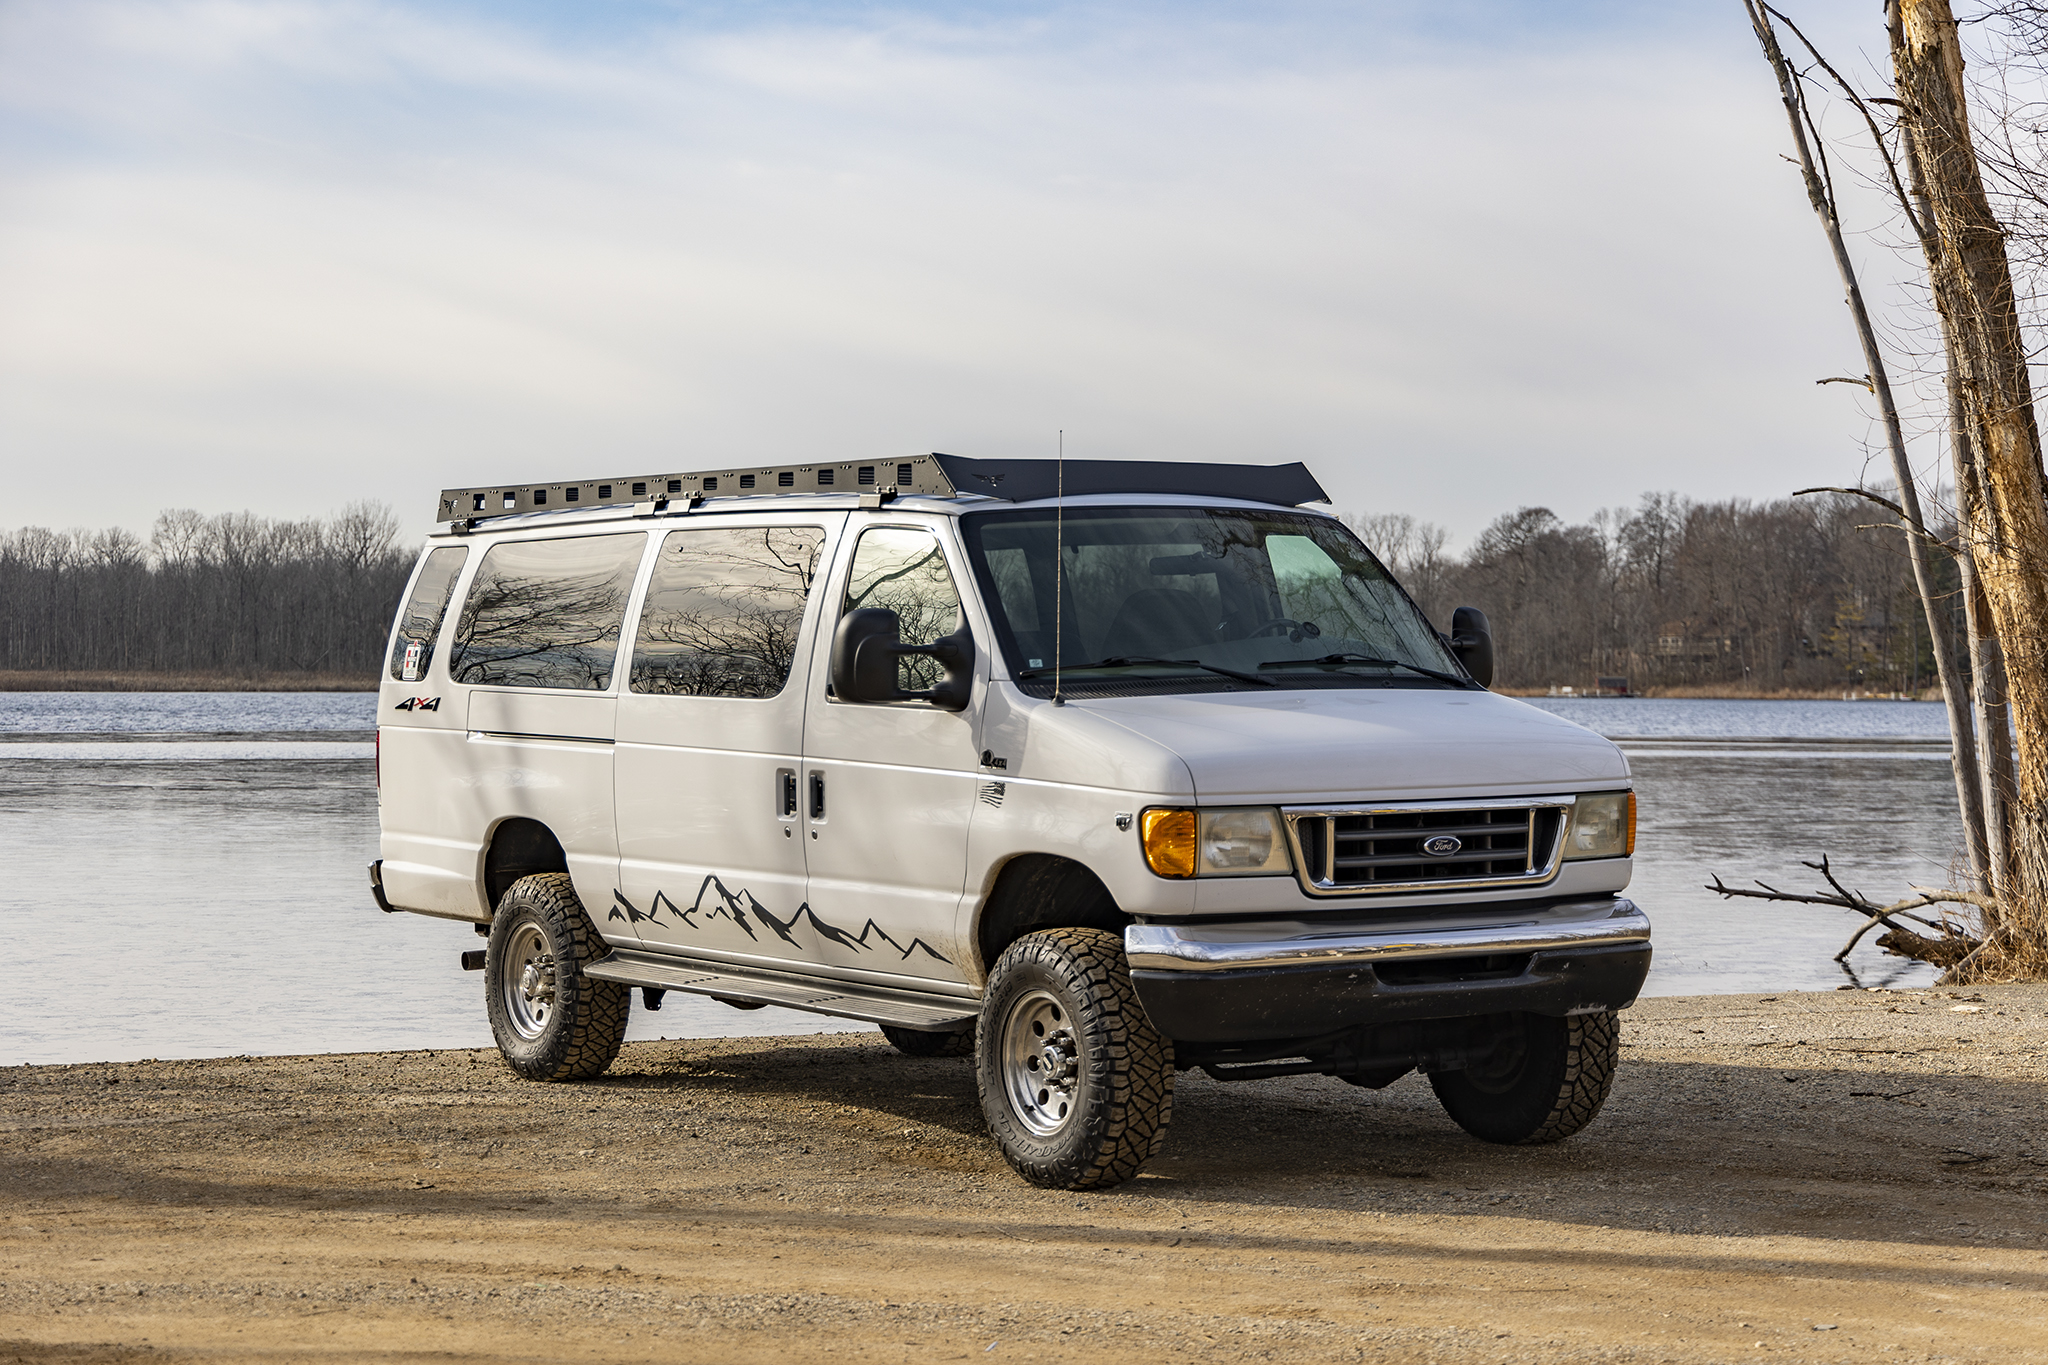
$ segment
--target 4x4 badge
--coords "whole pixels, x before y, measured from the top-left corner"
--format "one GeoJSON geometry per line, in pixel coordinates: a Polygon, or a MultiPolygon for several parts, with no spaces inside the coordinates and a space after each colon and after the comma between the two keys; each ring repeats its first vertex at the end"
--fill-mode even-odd
{"type": "Polygon", "coordinates": [[[1448,857],[1462,850],[1462,842],[1459,838],[1449,835],[1439,835],[1425,841],[1422,845],[1423,852],[1436,857],[1448,857]]]}
{"type": "Polygon", "coordinates": [[[414,697],[395,705],[394,710],[403,711],[437,711],[441,700],[438,696],[433,697],[414,697]]]}

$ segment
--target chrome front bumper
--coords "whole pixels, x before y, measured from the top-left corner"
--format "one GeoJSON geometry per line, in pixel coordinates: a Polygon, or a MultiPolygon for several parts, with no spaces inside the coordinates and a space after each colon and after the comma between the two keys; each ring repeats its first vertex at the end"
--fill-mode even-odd
{"type": "Polygon", "coordinates": [[[1650,942],[1650,920],[1632,901],[1617,897],[1601,897],[1529,909],[1511,904],[1462,908],[1449,915],[1358,924],[1294,921],[1261,921],[1214,924],[1134,924],[1125,929],[1127,959],[1132,971],[1207,972],[1352,965],[1404,959],[1528,953],[1560,949],[1650,942]]]}

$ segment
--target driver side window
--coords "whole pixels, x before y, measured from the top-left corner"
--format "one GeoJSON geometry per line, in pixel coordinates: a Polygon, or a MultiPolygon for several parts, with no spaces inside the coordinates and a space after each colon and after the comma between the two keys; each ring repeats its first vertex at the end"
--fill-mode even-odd
{"type": "MultiPolygon", "coordinates": [[[[927,645],[953,632],[960,623],[960,600],[938,539],[926,530],[902,527],[874,527],[863,532],[855,550],[843,611],[878,607],[897,613],[902,644],[927,645]]],[[[937,660],[913,656],[898,660],[899,688],[912,691],[930,690],[945,676],[937,660]]]]}

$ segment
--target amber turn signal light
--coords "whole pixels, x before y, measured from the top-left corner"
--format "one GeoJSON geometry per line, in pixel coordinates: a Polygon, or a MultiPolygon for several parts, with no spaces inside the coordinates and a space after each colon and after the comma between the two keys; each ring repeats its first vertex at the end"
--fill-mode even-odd
{"type": "Polygon", "coordinates": [[[1157,875],[1170,878],[1190,878],[1196,873],[1197,822],[1195,812],[1187,809],[1151,809],[1143,812],[1140,823],[1141,845],[1148,867],[1157,875]]]}

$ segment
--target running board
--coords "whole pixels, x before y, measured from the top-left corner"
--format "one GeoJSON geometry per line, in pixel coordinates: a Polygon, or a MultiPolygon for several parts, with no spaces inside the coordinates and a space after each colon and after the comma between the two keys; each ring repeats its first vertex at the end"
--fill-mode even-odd
{"type": "Polygon", "coordinates": [[[635,986],[687,992],[754,1004],[783,1006],[821,1014],[926,1031],[953,1032],[979,1017],[976,1003],[955,998],[900,991],[854,983],[751,970],[724,964],[707,964],[665,955],[616,949],[605,958],[582,967],[583,976],[635,986]]]}

